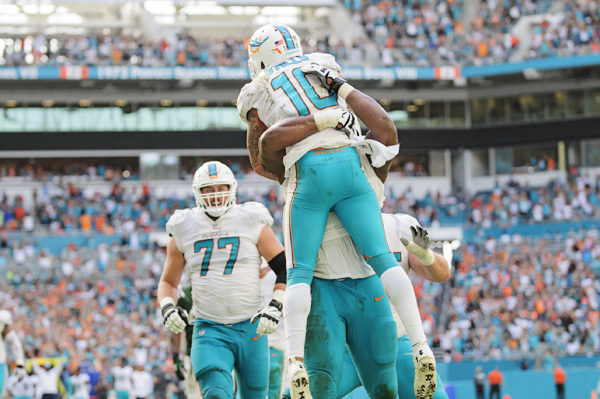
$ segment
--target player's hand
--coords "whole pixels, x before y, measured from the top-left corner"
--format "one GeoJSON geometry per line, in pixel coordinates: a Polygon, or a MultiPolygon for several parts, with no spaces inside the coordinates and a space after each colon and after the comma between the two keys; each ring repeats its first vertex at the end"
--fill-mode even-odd
{"type": "Polygon", "coordinates": [[[300,68],[302,72],[314,75],[321,81],[322,85],[330,91],[333,91],[334,93],[338,93],[340,87],[345,83],[347,83],[345,79],[340,78],[335,71],[326,67],[320,65],[316,63],[311,63],[300,68]]]}
{"type": "Polygon", "coordinates": [[[184,363],[181,359],[177,359],[174,363],[175,369],[175,374],[178,379],[178,380],[183,381],[185,378],[185,373],[186,371],[184,363]]]}
{"type": "Polygon", "coordinates": [[[344,131],[349,137],[353,137],[360,136],[362,133],[359,121],[355,114],[348,109],[342,108],[342,111],[338,120],[338,122],[335,128],[339,130],[344,131]]]}
{"type": "Polygon", "coordinates": [[[175,306],[171,303],[166,303],[161,309],[162,314],[164,319],[164,323],[168,330],[173,333],[176,334],[183,332],[188,324],[188,319],[189,319],[187,311],[180,307],[175,306]]]}
{"type": "Polygon", "coordinates": [[[259,323],[256,330],[257,334],[261,335],[265,335],[273,333],[277,327],[282,313],[282,303],[275,299],[272,299],[269,305],[257,312],[252,318],[250,322],[253,323],[259,320],[259,323]]]}
{"type": "Polygon", "coordinates": [[[25,378],[26,372],[24,366],[21,364],[17,364],[17,365],[14,371],[14,375],[19,379],[22,379],[24,376],[25,378]]]}
{"type": "Polygon", "coordinates": [[[430,239],[427,230],[420,226],[412,226],[410,227],[412,238],[412,242],[402,237],[400,241],[404,244],[408,251],[414,255],[423,265],[428,266],[434,262],[434,255],[430,248],[430,239]]]}

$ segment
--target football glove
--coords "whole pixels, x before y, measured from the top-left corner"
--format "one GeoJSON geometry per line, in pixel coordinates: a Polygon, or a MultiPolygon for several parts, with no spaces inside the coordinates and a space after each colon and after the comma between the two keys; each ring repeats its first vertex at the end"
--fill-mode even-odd
{"type": "Polygon", "coordinates": [[[14,371],[14,375],[17,376],[18,379],[23,379],[21,378],[25,377],[26,373],[24,366],[22,364],[18,364],[15,369],[14,371]]]}
{"type": "Polygon", "coordinates": [[[164,319],[164,323],[168,330],[173,333],[176,334],[183,332],[188,324],[188,314],[186,310],[180,307],[174,305],[172,299],[167,297],[168,300],[163,300],[161,306],[161,311],[164,319]]]}
{"type": "Polygon", "coordinates": [[[320,65],[316,63],[311,63],[306,65],[301,68],[301,71],[305,73],[311,74],[317,77],[325,88],[337,94],[340,88],[343,84],[347,83],[347,81],[339,77],[336,72],[326,67],[320,65]]]}
{"type": "Polygon", "coordinates": [[[428,266],[434,262],[435,258],[433,253],[430,248],[430,239],[426,230],[420,226],[411,226],[410,228],[412,237],[412,241],[409,242],[406,238],[401,238],[401,242],[404,244],[408,251],[414,255],[423,265],[428,266]]]}
{"type": "Polygon", "coordinates": [[[355,114],[348,109],[344,109],[340,117],[336,126],[336,129],[343,131],[350,137],[360,136],[362,133],[359,121],[355,114]]]}
{"type": "Polygon", "coordinates": [[[317,112],[313,114],[314,119],[317,127],[320,131],[329,128],[334,128],[343,132],[349,137],[352,138],[361,135],[361,127],[358,119],[348,108],[338,107],[317,112]]]}
{"type": "Polygon", "coordinates": [[[277,327],[278,324],[281,317],[283,305],[282,302],[284,294],[283,290],[276,290],[268,306],[260,310],[254,315],[250,321],[252,323],[259,321],[256,331],[258,335],[265,335],[273,333],[277,327]]]}
{"type": "Polygon", "coordinates": [[[185,373],[186,371],[184,363],[179,357],[180,356],[174,357],[176,356],[173,357],[175,369],[175,374],[178,379],[178,380],[183,381],[185,378],[185,373]]]}

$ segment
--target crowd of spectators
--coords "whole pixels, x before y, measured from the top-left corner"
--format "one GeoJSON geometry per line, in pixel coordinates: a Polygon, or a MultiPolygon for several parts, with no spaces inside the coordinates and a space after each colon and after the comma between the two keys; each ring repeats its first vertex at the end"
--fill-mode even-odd
{"type": "Polygon", "coordinates": [[[565,2],[561,17],[545,19],[533,27],[533,39],[527,54],[527,58],[532,58],[579,55],[600,52],[600,7],[597,1],[591,0],[578,0],[565,2]]]}
{"type": "Polygon", "coordinates": [[[483,227],[490,227],[494,225],[505,227],[521,223],[539,223],[551,221],[573,221],[585,219],[596,218],[600,216],[600,187],[598,183],[594,184],[588,175],[570,175],[569,181],[552,180],[544,186],[535,188],[522,186],[512,180],[503,185],[498,185],[490,192],[480,193],[469,201],[469,223],[483,227]]]}
{"type": "MultiPolygon", "coordinates": [[[[473,65],[477,66],[508,62],[521,41],[511,30],[522,16],[547,12],[551,2],[546,0],[485,0],[473,5],[477,9],[466,13],[464,0],[440,1],[411,0],[407,1],[345,0],[345,4],[352,16],[353,22],[365,32],[364,36],[358,36],[350,43],[330,39],[328,36],[304,38],[303,46],[306,53],[316,51],[332,53],[342,65],[395,65],[430,66],[451,65],[458,66],[473,65]]],[[[228,37],[216,39],[196,37],[183,33],[169,39],[155,40],[124,34],[93,34],[77,36],[49,36],[42,34],[0,38],[0,66],[39,65],[59,66],[64,65],[169,67],[180,66],[234,66],[245,67],[247,58],[246,41],[228,37]]],[[[574,2],[564,2],[562,13],[548,14],[548,18],[525,29],[533,38],[525,57],[530,58],[595,53],[600,52],[600,13],[597,0],[579,0],[574,2]]]]}
{"type": "Polygon", "coordinates": [[[488,237],[484,242],[464,244],[455,256],[456,268],[451,278],[449,301],[444,308],[444,323],[436,325],[440,346],[447,355],[447,359],[459,360],[463,358],[491,359],[535,357],[535,368],[551,368],[555,354],[600,353],[600,239],[597,228],[586,231],[571,232],[566,239],[526,239],[517,235],[504,235],[498,238],[488,237]]]}
{"type": "MultiPolygon", "coordinates": [[[[67,361],[66,375],[78,368],[90,373],[100,372],[100,384],[96,386],[97,392],[101,387],[112,389],[112,367],[118,366],[121,358],[126,358],[130,365],[142,365],[152,371],[158,381],[173,375],[169,338],[162,325],[162,320],[156,307],[156,287],[166,255],[164,249],[151,245],[142,249],[118,243],[111,245],[102,244],[95,249],[79,248],[72,244],[55,256],[26,241],[10,247],[4,243],[0,246],[0,303],[14,315],[14,327],[19,333],[28,359],[65,357],[67,361]]],[[[166,395],[155,395],[160,398],[166,395]]]]}
{"type": "MultiPolygon", "coordinates": [[[[119,178],[119,173],[112,172],[115,177],[110,184],[89,185],[86,180],[73,181],[67,177],[50,179],[30,191],[30,197],[24,193],[9,195],[5,192],[0,192],[0,229],[9,231],[68,232],[101,232],[107,234],[128,234],[134,231],[148,232],[162,228],[175,209],[195,206],[191,191],[187,185],[179,185],[179,189],[164,190],[145,182],[127,184],[119,178]]],[[[458,225],[473,226],[486,228],[495,227],[507,228],[514,225],[549,222],[589,220],[600,217],[600,177],[593,180],[589,175],[570,174],[567,181],[555,179],[540,187],[523,186],[512,179],[501,185],[497,183],[493,190],[481,192],[469,197],[459,192],[442,195],[438,192],[418,197],[409,189],[398,192],[388,187],[383,211],[413,213],[423,226],[458,225]]],[[[270,185],[261,185],[245,159],[232,158],[229,163],[233,169],[240,184],[237,198],[240,202],[252,200],[264,203],[275,216],[275,229],[280,232],[283,201],[282,195],[276,184],[270,185]],[[244,180],[249,180],[249,190],[244,180]]],[[[183,162],[180,178],[191,182],[193,166],[198,160],[183,162]]]]}

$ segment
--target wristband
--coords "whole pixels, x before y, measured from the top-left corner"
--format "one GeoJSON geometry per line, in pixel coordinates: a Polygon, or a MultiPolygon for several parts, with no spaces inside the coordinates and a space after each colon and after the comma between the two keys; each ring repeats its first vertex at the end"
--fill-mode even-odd
{"type": "Polygon", "coordinates": [[[345,100],[346,100],[346,98],[351,92],[355,90],[355,88],[350,85],[351,84],[345,83],[343,84],[342,84],[338,91],[338,96],[345,100]]]}
{"type": "Polygon", "coordinates": [[[175,306],[175,302],[173,298],[167,296],[160,301],[159,305],[161,309],[167,305],[171,304],[171,305],[175,306]]]}
{"type": "Polygon", "coordinates": [[[418,260],[425,266],[429,266],[433,264],[435,260],[434,252],[430,249],[428,249],[423,255],[419,256],[417,256],[418,260]]]}
{"type": "Polygon", "coordinates": [[[338,124],[340,116],[340,107],[335,109],[330,109],[322,111],[316,112],[313,117],[319,131],[324,130],[328,128],[334,128],[338,124]]]}
{"type": "Polygon", "coordinates": [[[285,292],[286,291],[278,289],[273,292],[272,300],[274,300],[280,303],[281,304],[283,304],[284,300],[285,292]]]}

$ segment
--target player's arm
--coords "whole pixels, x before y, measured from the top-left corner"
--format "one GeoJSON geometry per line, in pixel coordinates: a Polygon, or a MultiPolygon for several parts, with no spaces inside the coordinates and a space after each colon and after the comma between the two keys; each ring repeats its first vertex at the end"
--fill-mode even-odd
{"type": "Polygon", "coordinates": [[[180,351],[182,339],[184,336],[185,332],[177,334],[171,334],[170,339],[170,347],[172,355],[172,359],[175,367],[175,374],[179,381],[183,381],[185,377],[184,374],[184,365],[182,360],[180,357],[180,351]]]}
{"type": "Polygon", "coordinates": [[[450,268],[447,261],[442,255],[432,251],[430,248],[430,240],[427,231],[419,225],[411,227],[412,242],[402,237],[401,240],[409,252],[409,266],[418,275],[432,282],[446,282],[450,277],[450,268]]]}
{"type": "Polygon", "coordinates": [[[259,252],[268,262],[270,268],[276,275],[276,279],[272,298],[269,304],[252,317],[251,324],[260,319],[257,329],[257,333],[262,335],[274,332],[280,320],[283,306],[284,291],[286,286],[286,265],[284,248],[275,235],[270,226],[264,226],[260,233],[257,245],[259,252]]]}
{"type": "MultiPolygon", "coordinates": [[[[343,79],[337,76],[337,72],[326,67],[316,64],[310,64],[302,69],[303,72],[312,74],[317,77],[326,88],[332,91],[345,100],[347,104],[366,126],[369,130],[365,139],[372,139],[381,143],[386,146],[398,145],[398,134],[394,123],[387,113],[379,103],[369,96],[354,88],[343,79]]],[[[383,166],[374,169],[376,174],[383,183],[386,179],[391,165],[391,160],[386,162],[383,166]]]]}
{"type": "Polygon", "coordinates": [[[246,117],[248,126],[247,131],[247,146],[250,162],[255,172],[264,177],[282,183],[284,175],[282,159],[285,154],[285,150],[279,152],[263,158],[267,161],[267,164],[264,163],[263,159],[260,155],[259,146],[259,140],[268,127],[259,119],[257,108],[252,108],[247,112],[246,117]]]}
{"type": "Polygon", "coordinates": [[[183,332],[187,324],[188,316],[186,311],[176,305],[178,294],[177,288],[181,279],[185,266],[185,258],[177,246],[175,239],[171,237],[167,246],[167,257],[158,286],[157,299],[159,303],[166,327],[173,333],[176,334],[183,332]]]}
{"type": "Polygon", "coordinates": [[[10,349],[15,361],[17,368],[17,373],[20,379],[25,373],[24,367],[25,363],[24,351],[20,340],[15,330],[8,325],[6,325],[2,332],[2,336],[7,345],[10,349]]]}
{"type": "MultiPolygon", "coordinates": [[[[398,134],[394,123],[382,106],[371,97],[356,89],[354,89],[347,95],[346,100],[347,103],[369,130],[366,135],[365,139],[371,139],[380,142],[386,146],[398,145],[398,134]]],[[[375,173],[383,183],[386,181],[391,165],[392,160],[388,160],[383,166],[374,169],[375,173]]]]}

